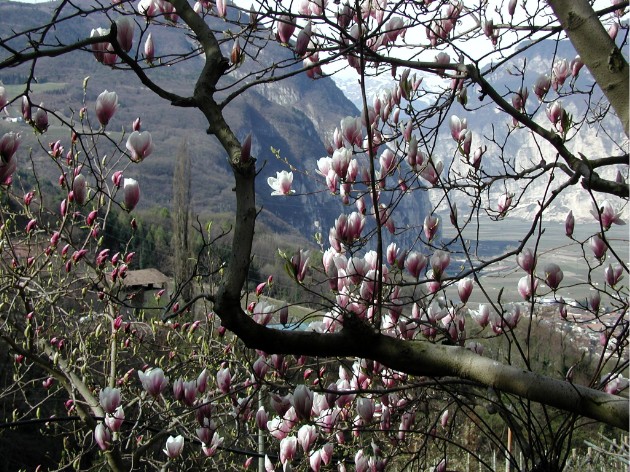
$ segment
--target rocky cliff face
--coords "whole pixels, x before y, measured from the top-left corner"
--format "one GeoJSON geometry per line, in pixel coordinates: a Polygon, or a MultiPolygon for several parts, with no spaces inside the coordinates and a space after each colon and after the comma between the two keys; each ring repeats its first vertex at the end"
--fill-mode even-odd
{"type": "MultiPolygon", "coordinates": [[[[466,110],[456,103],[448,114],[468,119],[468,128],[474,132],[473,149],[484,143],[489,147],[483,159],[483,171],[490,175],[499,175],[511,167],[516,172],[541,161],[541,156],[549,163],[556,158],[555,150],[543,140],[535,137],[526,129],[517,129],[508,136],[511,117],[498,111],[496,107],[480,100],[475,90],[468,88],[469,103],[466,110]]],[[[534,46],[524,52],[516,62],[503,65],[488,77],[489,82],[510,101],[510,91],[518,90],[521,84],[521,78],[513,73],[515,66],[522,68],[525,59],[527,64],[524,84],[529,87],[528,111],[533,112],[540,103],[532,91],[532,84],[541,73],[550,74],[553,58],[550,52],[556,50],[556,58],[566,58],[569,62],[577,55],[568,40],[558,43],[550,41],[534,46]]],[[[592,159],[627,153],[628,142],[615,116],[611,114],[604,121],[593,126],[583,122],[578,130],[571,133],[570,150],[592,159]]],[[[482,208],[496,209],[497,198],[504,192],[520,193],[521,188],[527,188],[524,197],[509,216],[531,221],[539,208],[537,201],[567,180],[566,174],[557,170],[554,175],[544,175],[534,181],[518,180],[505,187],[501,184],[494,184],[489,193],[483,196],[482,208]]],[[[590,88],[592,80],[587,69],[583,68],[577,81],[572,85],[568,78],[560,94],[550,91],[546,100],[560,99],[567,110],[577,116],[589,109],[591,114],[597,113],[602,93],[597,87],[590,99],[586,93],[590,88]],[[580,92],[575,95],[571,94],[571,86],[580,92]]],[[[571,209],[578,220],[587,221],[594,219],[590,213],[592,199],[579,183],[566,190],[552,203],[547,212],[547,218],[552,221],[563,221],[571,209]]],[[[444,161],[444,168],[467,176],[470,168],[456,152],[456,146],[450,135],[449,129],[446,125],[440,132],[433,154],[444,161]]],[[[359,96],[350,89],[357,79],[350,76],[340,76],[336,83],[360,106],[359,96]]],[[[368,100],[381,90],[392,86],[387,80],[377,78],[368,82],[368,100]]],[[[470,197],[462,192],[452,191],[449,196],[462,210],[470,207],[470,197]]],[[[545,113],[546,104],[542,104],[533,118],[545,128],[552,129],[545,113]]],[[[431,191],[431,200],[442,211],[446,211],[442,192],[431,191]]],[[[447,88],[450,84],[444,79],[441,84],[434,79],[429,82],[425,80],[423,86],[431,90],[437,87],[447,88]]],[[[600,174],[607,178],[615,178],[616,168],[600,174]]],[[[598,199],[608,198],[600,195],[598,199]]]]}

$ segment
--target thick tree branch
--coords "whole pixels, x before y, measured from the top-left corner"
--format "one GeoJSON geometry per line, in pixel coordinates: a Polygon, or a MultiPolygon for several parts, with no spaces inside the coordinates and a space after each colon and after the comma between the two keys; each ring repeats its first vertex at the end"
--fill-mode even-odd
{"type": "Polygon", "coordinates": [[[629,75],[628,64],[622,53],[608,34],[587,0],[550,0],[549,3],[571,42],[621,120],[626,136],[630,136],[629,123],[629,75]]]}
{"type": "Polygon", "coordinates": [[[478,355],[462,347],[436,344],[425,341],[404,341],[371,331],[366,325],[362,331],[345,329],[338,333],[323,334],[310,332],[282,331],[267,328],[256,323],[242,311],[239,303],[229,306],[223,305],[220,315],[224,326],[234,332],[248,347],[262,350],[268,353],[339,357],[356,356],[377,361],[388,367],[411,375],[436,377],[453,376],[467,380],[533,401],[591,418],[627,431],[630,412],[627,399],[568,382],[547,377],[516,367],[507,365],[478,355]]]}

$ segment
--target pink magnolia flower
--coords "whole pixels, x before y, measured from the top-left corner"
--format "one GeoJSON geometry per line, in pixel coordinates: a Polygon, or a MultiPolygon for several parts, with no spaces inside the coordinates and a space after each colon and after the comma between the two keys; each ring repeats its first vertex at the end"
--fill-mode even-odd
{"type": "Polygon", "coordinates": [[[283,170],[278,172],[276,177],[268,177],[267,182],[270,187],[274,190],[270,195],[288,195],[295,192],[291,188],[293,180],[293,172],[288,172],[283,170]]]}
{"type": "Polygon", "coordinates": [[[355,145],[361,147],[363,143],[363,139],[362,122],[360,117],[346,117],[341,120],[341,133],[343,137],[350,145],[355,145]]]}
{"type": "Polygon", "coordinates": [[[281,43],[288,44],[291,37],[296,29],[295,18],[289,15],[283,15],[278,19],[277,32],[277,36],[281,43]]]}
{"type": "Polygon", "coordinates": [[[567,60],[563,58],[555,61],[552,70],[552,84],[555,91],[562,87],[566,79],[569,75],[571,70],[567,60]]]}
{"type": "Polygon", "coordinates": [[[597,234],[592,236],[589,240],[589,246],[593,252],[596,258],[600,260],[604,257],[607,250],[607,246],[603,239],[597,234]]]}
{"type": "Polygon", "coordinates": [[[323,158],[318,161],[318,165],[320,168],[320,172],[324,170],[328,167],[327,174],[331,168],[339,178],[346,179],[350,163],[352,160],[352,151],[344,147],[334,150],[332,158],[323,158]]]}
{"type": "Polygon", "coordinates": [[[297,441],[305,453],[308,453],[315,442],[318,436],[317,428],[313,425],[302,425],[298,431],[297,441]]]}
{"type": "Polygon", "coordinates": [[[183,450],[184,444],[184,438],[181,434],[175,437],[171,436],[170,435],[166,442],[165,448],[163,451],[170,459],[174,459],[180,456],[183,450]]]}
{"type": "Polygon", "coordinates": [[[550,120],[552,124],[557,125],[561,120],[563,116],[564,110],[561,102],[558,100],[547,106],[546,111],[547,116],[549,120],[550,120]]]}
{"type": "Polygon", "coordinates": [[[138,375],[143,387],[146,392],[155,397],[159,396],[168,384],[168,379],[161,368],[151,368],[144,371],[138,371],[138,375]]]}
{"type": "Polygon", "coordinates": [[[221,369],[217,372],[216,377],[217,384],[222,393],[226,394],[230,392],[231,380],[232,380],[231,375],[229,368],[226,367],[221,369]]]}
{"type": "Polygon", "coordinates": [[[210,444],[203,444],[202,449],[204,453],[207,457],[211,457],[215,455],[217,450],[224,442],[224,438],[217,434],[213,434],[210,444]]]}
{"type": "Polygon", "coordinates": [[[462,303],[466,303],[471,295],[473,288],[473,283],[472,279],[468,278],[464,278],[459,280],[457,285],[458,293],[460,299],[462,303]]]}
{"type": "Polygon", "coordinates": [[[440,159],[435,162],[433,158],[431,158],[425,167],[421,170],[420,174],[422,178],[423,178],[433,185],[437,184],[439,180],[441,173],[443,169],[443,163],[440,159]]]}
{"type": "Polygon", "coordinates": [[[536,264],[536,260],[535,256],[529,248],[525,248],[522,252],[517,255],[517,263],[523,270],[529,274],[533,272],[536,264]]]}
{"type": "Polygon", "coordinates": [[[322,458],[321,457],[321,450],[315,450],[310,453],[309,458],[309,464],[311,468],[314,472],[319,472],[321,467],[322,458]]]}
{"type": "Polygon", "coordinates": [[[116,432],[120,431],[120,429],[125,420],[125,416],[124,411],[122,406],[118,406],[113,413],[107,414],[104,420],[106,425],[112,432],[116,432]]]}
{"type": "Polygon", "coordinates": [[[118,97],[116,92],[110,92],[106,90],[98,96],[96,103],[96,113],[98,121],[100,122],[102,126],[106,126],[109,122],[118,108],[118,97]]]}
{"type": "Polygon", "coordinates": [[[133,131],[129,136],[126,143],[126,148],[131,154],[131,160],[135,162],[140,162],[149,155],[150,155],[154,148],[151,135],[148,131],[143,132],[133,131]]]}
{"type": "Polygon", "coordinates": [[[576,55],[574,59],[571,61],[570,66],[572,76],[575,78],[578,76],[581,69],[584,65],[584,63],[579,55],[576,55]]]}
{"type": "Polygon", "coordinates": [[[284,465],[288,462],[292,461],[295,455],[297,447],[297,438],[294,436],[288,436],[280,441],[280,462],[284,465]]]}
{"type": "Polygon", "coordinates": [[[438,230],[440,221],[438,217],[431,215],[425,217],[423,226],[424,234],[426,238],[429,242],[433,240],[438,230]]]}
{"type": "Polygon", "coordinates": [[[572,212],[573,211],[569,211],[565,220],[565,232],[568,237],[571,237],[574,231],[575,219],[572,212]]]}
{"type": "Polygon", "coordinates": [[[296,42],[295,51],[296,55],[301,57],[306,53],[308,45],[310,41],[312,32],[312,24],[310,19],[305,26],[298,35],[296,42]]]}
{"type": "MultiPolygon", "coordinates": [[[[108,42],[93,43],[91,47],[94,55],[97,61],[103,63],[105,57],[105,53],[109,44],[108,42]]],[[[97,29],[92,29],[90,37],[92,38],[97,37],[103,37],[109,35],[109,30],[102,28],[95,28],[97,29]]]]}
{"type": "Polygon", "coordinates": [[[372,420],[376,409],[376,406],[374,400],[370,398],[360,397],[357,401],[357,412],[365,424],[369,424],[372,420]]]}
{"type": "Polygon", "coordinates": [[[355,455],[354,461],[355,463],[355,471],[358,472],[368,472],[369,468],[368,459],[367,457],[364,453],[362,449],[360,449],[355,455]]]}
{"type": "Polygon", "coordinates": [[[608,230],[612,224],[623,225],[627,223],[620,218],[621,212],[616,212],[609,201],[605,200],[599,208],[595,205],[593,205],[593,208],[590,213],[593,215],[596,220],[600,221],[602,226],[604,230],[608,230]]]}
{"type": "Polygon", "coordinates": [[[291,259],[291,265],[295,279],[299,282],[303,282],[307,272],[309,259],[309,251],[299,250],[300,251],[295,253],[291,259]]]}
{"type": "Polygon", "coordinates": [[[388,245],[386,252],[386,256],[388,264],[393,265],[397,262],[397,259],[400,251],[395,242],[393,242],[388,245]]]}
{"type": "Polygon", "coordinates": [[[622,278],[623,271],[623,267],[619,265],[614,267],[610,264],[604,269],[605,279],[609,286],[614,287],[622,278]]]}
{"type": "Polygon", "coordinates": [[[18,148],[20,144],[21,140],[21,135],[18,133],[10,132],[4,134],[0,139],[0,163],[8,163],[12,159],[18,148]]]}
{"type": "Polygon", "coordinates": [[[461,119],[455,115],[452,115],[449,120],[449,126],[451,133],[453,139],[458,142],[464,138],[464,134],[467,129],[467,118],[461,119]]]}
{"type": "Polygon", "coordinates": [[[551,80],[549,76],[543,74],[538,77],[534,85],[533,90],[537,97],[542,100],[549,90],[551,86],[551,80]]]}
{"type": "Polygon", "coordinates": [[[140,198],[140,193],[139,186],[138,182],[134,179],[129,178],[125,178],[123,186],[124,198],[124,205],[127,211],[132,211],[138,203],[140,198]]]}
{"type": "Polygon", "coordinates": [[[545,266],[544,270],[545,274],[545,280],[547,284],[551,289],[556,290],[563,278],[563,272],[557,264],[553,263],[550,263],[545,266]]]}
{"type": "Polygon", "coordinates": [[[509,0],[508,7],[508,12],[511,17],[513,17],[515,13],[517,4],[517,0],[509,0]]]}
{"type": "Polygon", "coordinates": [[[522,298],[527,301],[535,294],[538,284],[538,280],[532,277],[532,275],[526,275],[519,280],[517,288],[522,298]]]}
{"type": "Polygon", "coordinates": [[[31,105],[29,100],[27,96],[25,95],[23,96],[22,97],[21,106],[21,110],[23,117],[25,121],[30,121],[32,117],[31,112],[31,105]]]}
{"type": "Polygon", "coordinates": [[[144,46],[144,53],[145,59],[149,64],[153,63],[155,56],[155,49],[154,42],[152,37],[152,33],[148,33],[144,46]]]}
{"type": "Polygon", "coordinates": [[[99,401],[103,409],[107,413],[112,413],[120,406],[121,402],[120,389],[114,388],[106,387],[99,392],[99,401]]]}
{"type": "Polygon", "coordinates": [[[426,266],[428,262],[427,257],[419,253],[415,252],[410,252],[407,256],[405,263],[406,268],[412,276],[417,280],[419,277],[422,271],[426,266]]]}
{"type": "Polygon", "coordinates": [[[82,205],[85,203],[87,196],[87,183],[85,178],[81,173],[74,178],[73,184],[73,188],[72,192],[74,200],[80,205],[82,205]]]}
{"type": "Polygon", "coordinates": [[[227,5],[225,0],[217,0],[216,3],[217,15],[222,18],[225,18],[227,13],[227,5]]]}
{"type": "Polygon", "coordinates": [[[46,111],[43,107],[43,103],[40,103],[40,105],[37,109],[33,116],[32,120],[35,127],[38,132],[43,133],[48,129],[49,122],[48,115],[46,111]]]}
{"type": "Polygon", "coordinates": [[[291,403],[295,410],[297,417],[302,420],[306,420],[310,419],[313,402],[313,392],[305,385],[302,384],[297,386],[295,390],[291,399],[291,403]]]}
{"type": "Polygon", "coordinates": [[[497,210],[500,216],[504,216],[507,212],[511,206],[512,202],[513,195],[509,193],[505,193],[500,196],[497,203],[497,210]]]}
{"type": "Polygon", "coordinates": [[[483,155],[487,150],[487,146],[483,146],[476,149],[471,158],[469,155],[469,164],[475,169],[480,169],[481,159],[483,155]]]}
{"type": "Polygon", "coordinates": [[[478,312],[470,312],[473,319],[483,328],[484,328],[488,325],[490,313],[488,305],[484,304],[480,304],[478,312]]]}
{"type": "Polygon", "coordinates": [[[430,264],[433,272],[433,276],[437,281],[441,280],[443,274],[446,269],[450,263],[450,254],[447,252],[441,250],[437,250],[430,258],[430,264]]]}
{"type": "Polygon", "coordinates": [[[99,422],[96,427],[94,433],[94,439],[98,445],[101,450],[106,450],[110,447],[111,443],[111,432],[106,427],[103,423],[99,422]]]}
{"type": "Polygon", "coordinates": [[[117,40],[120,46],[125,52],[129,52],[133,46],[134,24],[133,20],[128,16],[123,16],[116,21],[117,33],[117,40]]]}

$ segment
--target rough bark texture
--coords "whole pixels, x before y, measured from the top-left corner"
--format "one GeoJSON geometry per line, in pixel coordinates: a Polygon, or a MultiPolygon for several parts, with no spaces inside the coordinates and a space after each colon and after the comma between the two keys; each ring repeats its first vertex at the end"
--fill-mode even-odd
{"type": "Polygon", "coordinates": [[[621,52],[610,37],[587,0],[550,0],[549,3],[571,42],[621,120],[625,133],[629,136],[629,75],[628,64],[621,52]]]}

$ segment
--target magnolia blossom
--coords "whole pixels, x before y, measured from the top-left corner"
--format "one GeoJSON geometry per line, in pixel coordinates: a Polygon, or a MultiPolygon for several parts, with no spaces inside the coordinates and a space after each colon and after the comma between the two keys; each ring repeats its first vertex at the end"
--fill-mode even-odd
{"type": "Polygon", "coordinates": [[[302,56],[306,53],[308,45],[309,44],[312,32],[312,24],[310,20],[309,20],[303,29],[299,33],[296,41],[295,52],[298,56],[302,56]]]}
{"type": "Polygon", "coordinates": [[[547,284],[551,289],[556,290],[563,278],[563,273],[561,269],[557,264],[553,263],[548,263],[544,268],[545,276],[545,280],[547,284]]]}
{"type": "Polygon", "coordinates": [[[530,275],[526,275],[519,280],[517,289],[524,300],[529,300],[536,291],[538,283],[538,281],[530,275]]]}
{"type": "Polygon", "coordinates": [[[297,386],[295,390],[291,399],[291,403],[295,410],[297,417],[302,420],[309,419],[311,415],[311,411],[313,403],[313,393],[306,385],[302,384],[297,386]]]}
{"type": "Polygon", "coordinates": [[[544,74],[539,76],[534,85],[533,90],[537,97],[542,100],[549,90],[551,86],[551,79],[548,75],[544,74]]]}
{"type": "Polygon", "coordinates": [[[572,211],[569,211],[565,220],[565,232],[568,237],[572,237],[574,229],[575,221],[574,215],[573,215],[572,211]]]}
{"type": "Polygon", "coordinates": [[[154,42],[152,37],[152,33],[148,33],[144,46],[144,52],[145,60],[150,64],[152,63],[155,57],[155,49],[154,42]]]}
{"type": "Polygon", "coordinates": [[[299,444],[305,453],[308,453],[315,442],[318,436],[317,429],[315,425],[302,425],[298,431],[298,435],[297,439],[299,444]]]}
{"type": "Polygon", "coordinates": [[[623,271],[623,267],[619,265],[613,267],[610,263],[604,270],[605,279],[608,284],[609,285],[614,287],[622,278],[623,271]]]}
{"type": "Polygon", "coordinates": [[[439,226],[439,218],[432,215],[429,215],[425,217],[423,226],[424,234],[427,240],[428,241],[432,241],[436,234],[438,230],[439,226]]]}
{"type": "Polygon", "coordinates": [[[534,268],[536,263],[536,259],[533,253],[530,248],[525,248],[522,252],[517,255],[517,264],[527,273],[531,274],[534,268]]]}
{"type": "Polygon", "coordinates": [[[107,427],[103,423],[99,422],[96,427],[94,433],[94,438],[96,442],[101,450],[106,450],[110,447],[111,443],[111,433],[107,427]]]}
{"type": "Polygon", "coordinates": [[[457,285],[458,293],[460,299],[462,303],[466,303],[471,295],[473,288],[473,281],[469,278],[464,278],[459,280],[457,285]]]}
{"type": "Polygon", "coordinates": [[[123,16],[118,18],[116,22],[117,32],[117,40],[120,46],[125,52],[129,52],[133,46],[134,24],[133,20],[128,16],[123,16]]]}
{"type": "Polygon", "coordinates": [[[309,255],[310,251],[299,250],[291,259],[291,266],[293,270],[293,274],[298,282],[303,282],[307,272],[309,259],[309,255]]]}
{"type": "Polygon", "coordinates": [[[150,155],[153,150],[153,146],[151,134],[147,131],[143,132],[133,131],[129,136],[126,143],[126,148],[131,154],[131,160],[135,162],[140,162],[149,155],[150,155]]]}
{"type": "Polygon", "coordinates": [[[0,111],[2,111],[5,107],[8,102],[7,96],[6,95],[6,91],[5,87],[0,86],[0,111]]]}
{"type": "Polygon", "coordinates": [[[604,240],[597,234],[592,236],[589,240],[589,246],[593,252],[596,258],[600,260],[604,257],[607,249],[607,245],[604,240]]]}
{"type": "Polygon", "coordinates": [[[138,182],[134,179],[130,178],[124,178],[123,188],[124,198],[124,203],[125,207],[128,211],[132,211],[138,203],[140,198],[140,193],[139,186],[138,182]]]}
{"type": "Polygon", "coordinates": [[[48,115],[46,111],[43,107],[43,102],[37,109],[37,110],[33,115],[32,120],[35,127],[40,133],[44,133],[48,128],[49,121],[48,120],[48,115]]]}
{"type": "Polygon", "coordinates": [[[175,437],[171,436],[170,435],[166,442],[165,449],[162,451],[171,459],[177,458],[181,453],[183,449],[184,445],[184,438],[181,434],[175,437]]]}
{"type": "Polygon", "coordinates": [[[596,220],[600,221],[602,226],[604,230],[608,230],[612,224],[625,225],[625,221],[620,218],[621,212],[616,212],[609,201],[605,200],[599,208],[594,204],[592,209],[590,213],[593,215],[596,220]]]}
{"type": "MultiPolygon", "coordinates": [[[[93,43],[91,47],[94,55],[97,61],[103,63],[105,56],[105,52],[109,44],[109,42],[93,43]]],[[[92,38],[97,37],[103,37],[109,35],[109,30],[102,28],[95,28],[97,29],[92,29],[90,37],[92,38]]]]}
{"type": "Polygon", "coordinates": [[[227,393],[230,391],[231,381],[231,374],[229,368],[226,367],[221,369],[217,372],[216,377],[217,384],[222,393],[227,393]]]}
{"type": "Polygon", "coordinates": [[[118,97],[116,92],[110,92],[106,90],[98,96],[96,103],[96,115],[98,120],[102,126],[106,126],[109,122],[118,108],[118,97]]]}
{"type": "Polygon", "coordinates": [[[449,120],[449,125],[451,133],[453,139],[458,142],[462,140],[467,129],[467,118],[461,119],[455,115],[452,115],[449,120]]]}
{"type": "Polygon", "coordinates": [[[113,432],[118,432],[120,429],[125,419],[124,411],[122,406],[118,406],[113,413],[107,414],[104,421],[108,428],[113,432]]]}
{"type": "Polygon", "coordinates": [[[410,252],[407,256],[405,263],[406,268],[412,276],[417,280],[419,277],[422,271],[426,266],[428,262],[427,257],[419,253],[415,252],[410,252]]]}
{"type": "Polygon", "coordinates": [[[146,392],[155,397],[159,396],[163,390],[168,386],[168,379],[161,368],[151,368],[144,371],[138,371],[138,375],[143,387],[146,392]]]}
{"type": "Polygon", "coordinates": [[[497,203],[497,210],[500,215],[503,216],[506,214],[510,207],[512,203],[512,198],[513,198],[512,194],[508,193],[505,193],[500,196],[497,203]]]}
{"type": "Polygon", "coordinates": [[[553,87],[556,91],[561,88],[570,73],[570,69],[568,61],[564,58],[555,61],[553,66],[552,73],[552,83],[553,87]]]}
{"type": "Polygon", "coordinates": [[[0,185],[10,184],[13,174],[17,168],[17,159],[15,158],[15,154],[19,146],[21,138],[19,134],[11,132],[3,135],[0,139],[0,185]]]}
{"type": "Polygon", "coordinates": [[[113,413],[119,407],[121,402],[120,389],[107,387],[100,391],[99,396],[99,401],[103,409],[107,413],[113,413]]]}
{"type": "Polygon", "coordinates": [[[341,133],[343,137],[350,145],[362,146],[363,142],[362,125],[361,118],[357,117],[346,117],[341,120],[341,133]]]}
{"type": "Polygon", "coordinates": [[[295,17],[288,15],[282,15],[278,20],[277,31],[277,35],[280,42],[284,44],[288,44],[290,39],[294,32],[296,28],[295,17]]]}
{"type": "Polygon", "coordinates": [[[211,457],[216,454],[217,449],[224,443],[224,438],[218,435],[219,434],[214,434],[211,439],[210,444],[203,444],[202,449],[204,453],[207,457],[211,457]]]}
{"type": "Polygon", "coordinates": [[[283,465],[287,463],[292,461],[295,455],[297,447],[297,438],[294,436],[288,436],[280,441],[280,460],[283,465]]]}
{"type": "Polygon", "coordinates": [[[293,172],[288,172],[283,170],[278,172],[276,177],[268,177],[267,182],[270,187],[274,190],[270,195],[288,195],[295,192],[291,188],[293,180],[293,172]]]}

